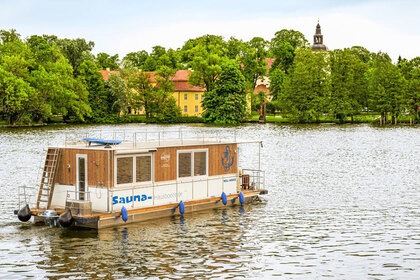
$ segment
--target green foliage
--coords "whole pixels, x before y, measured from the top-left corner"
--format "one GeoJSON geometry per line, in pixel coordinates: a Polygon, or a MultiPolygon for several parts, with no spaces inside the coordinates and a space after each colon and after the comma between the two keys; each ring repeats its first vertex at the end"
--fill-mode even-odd
{"type": "Polygon", "coordinates": [[[360,102],[364,98],[357,98],[360,96],[366,96],[364,94],[366,86],[364,75],[366,70],[365,65],[353,51],[349,49],[342,50],[330,51],[331,78],[332,82],[332,89],[329,104],[330,111],[340,122],[344,122],[347,116],[352,116],[360,112],[362,105],[360,102]]]}
{"type": "Polygon", "coordinates": [[[245,79],[239,69],[238,65],[234,61],[230,61],[223,64],[220,78],[216,82],[213,90],[205,93],[202,103],[204,109],[203,118],[208,122],[212,122],[218,124],[236,124],[242,122],[245,115],[246,107],[245,79]]]}
{"type": "Polygon", "coordinates": [[[80,65],[87,56],[89,52],[93,49],[94,45],[93,41],[86,42],[85,39],[78,38],[76,39],[58,39],[56,43],[61,50],[64,55],[68,60],[73,69],[73,76],[77,78],[79,64],[80,65]]]}
{"type": "Polygon", "coordinates": [[[92,113],[89,120],[103,118],[107,116],[111,110],[109,108],[113,105],[108,103],[109,98],[107,95],[108,93],[105,89],[105,84],[101,74],[99,72],[97,67],[95,63],[91,61],[83,61],[79,67],[78,72],[78,79],[82,80],[86,88],[89,93],[88,98],[89,103],[92,109],[92,113]]]}
{"type": "Polygon", "coordinates": [[[296,56],[290,77],[285,86],[285,90],[280,99],[284,102],[286,108],[296,117],[296,121],[301,123],[308,122],[318,121],[321,115],[326,112],[327,99],[330,95],[331,89],[331,85],[330,78],[328,74],[329,70],[325,52],[313,52],[308,48],[301,48],[296,51],[296,56]]]}
{"type": "Polygon", "coordinates": [[[213,35],[205,35],[195,39],[191,39],[186,42],[182,49],[182,62],[186,63],[191,68],[194,70],[189,77],[189,82],[194,85],[198,86],[205,87],[207,92],[212,91],[220,75],[222,70],[221,66],[223,62],[228,60],[227,55],[227,45],[225,41],[223,41],[222,37],[213,35]]]}
{"type": "Polygon", "coordinates": [[[416,121],[420,121],[420,110],[419,112],[420,104],[420,57],[417,57],[409,61],[401,59],[399,59],[398,66],[407,82],[407,86],[406,91],[404,97],[406,108],[411,117],[416,121]]]}
{"type": "Polygon", "coordinates": [[[162,66],[156,73],[156,85],[153,85],[150,74],[146,72],[130,72],[128,79],[128,88],[132,93],[129,102],[132,107],[138,109],[144,108],[146,119],[153,119],[159,122],[174,122],[181,114],[179,107],[177,105],[175,100],[172,95],[173,91],[173,84],[171,80],[175,72],[174,70],[166,66],[162,66]]]}
{"type": "Polygon", "coordinates": [[[108,104],[109,112],[110,114],[117,115],[119,118],[121,112],[128,107],[128,100],[129,92],[125,81],[120,75],[116,74],[111,74],[105,82],[105,87],[108,104]]]}
{"type": "Polygon", "coordinates": [[[406,80],[405,80],[397,66],[392,63],[388,55],[379,52],[372,61],[372,65],[367,74],[368,80],[368,87],[370,95],[370,107],[374,110],[380,112],[386,123],[387,121],[387,114],[391,112],[393,120],[401,113],[403,109],[406,84],[406,80]]]}
{"type": "Polygon", "coordinates": [[[221,36],[207,35],[188,40],[181,49],[174,50],[155,45],[149,55],[146,51],[131,52],[124,57],[120,66],[118,56],[101,53],[95,56],[91,53],[94,43],[81,39],[61,39],[54,35],[34,35],[22,40],[16,30],[0,30],[0,117],[9,124],[41,123],[62,117],[63,121],[84,122],[130,122],[135,121],[158,122],[193,122],[238,123],[244,119],[246,104],[246,91],[254,111],[258,109],[259,95],[252,94],[259,80],[269,78],[271,99],[267,104],[267,112],[274,114],[281,112],[281,117],[275,117],[274,121],[315,122],[325,122],[370,121],[377,118],[365,113],[375,111],[386,120],[389,114],[394,122],[398,119],[420,121],[420,57],[409,61],[400,57],[397,64],[392,63],[387,54],[370,52],[365,48],[358,46],[347,49],[313,53],[308,47],[308,42],[300,31],[282,29],[269,42],[258,36],[247,42],[232,37],[226,42],[221,36]],[[192,85],[205,87],[207,91],[202,102],[204,110],[203,117],[183,118],[173,96],[173,84],[171,80],[176,69],[192,69],[189,81],[192,85]],[[106,68],[118,69],[120,74],[111,74],[105,82],[97,70],[106,68]],[[145,110],[145,116],[133,117],[121,113],[130,109],[145,110]],[[275,59],[267,74],[267,58],[275,59]]]}
{"type": "Polygon", "coordinates": [[[109,54],[103,53],[98,53],[96,57],[96,63],[100,70],[101,69],[106,69],[115,70],[119,69],[119,58],[118,54],[111,56],[109,54]]]}
{"type": "Polygon", "coordinates": [[[277,68],[272,71],[270,71],[269,75],[270,83],[269,87],[271,96],[273,101],[278,100],[283,93],[286,82],[289,77],[281,68],[277,68]]]}
{"type": "Polygon", "coordinates": [[[142,51],[128,53],[123,59],[122,62],[123,66],[128,69],[132,68],[143,69],[143,66],[149,55],[146,51],[142,50],[142,51]]]}
{"type": "Polygon", "coordinates": [[[74,78],[71,67],[56,44],[57,40],[55,37],[42,36],[30,36],[25,43],[13,32],[1,31],[2,40],[0,58],[0,86],[1,112],[6,115],[9,124],[16,124],[20,122],[35,122],[44,121],[57,114],[61,115],[66,119],[74,118],[79,121],[83,121],[85,116],[89,115],[91,110],[87,100],[88,94],[83,83],[74,78]]]}
{"type": "Polygon", "coordinates": [[[240,53],[238,60],[241,66],[242,72],[251,91],[256,87],[257,81],[267,75],[267,64],[266,60],[268,52],[267,53],[268,42],[260,37],[253,37],[250,41],[243,44],[243,49],[240,53]]]}
{"type": "Polygon", "coordinates": [[[308,46],[308,42],[303,34],[299,31],[283,29],[275,33],[275,37],[271,40],[270,51],[272,56],[275,60],[272,66],[272,70],[279,68],[283,70],[284,72],[289,73],[291,67],[294,61],[296,52],[297,49],[306,47],[308,46]]]}

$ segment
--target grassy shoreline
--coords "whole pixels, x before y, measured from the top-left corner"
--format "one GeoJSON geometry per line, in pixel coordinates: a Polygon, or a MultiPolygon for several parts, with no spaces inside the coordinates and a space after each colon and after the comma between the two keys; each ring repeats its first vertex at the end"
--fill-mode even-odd
{"type": "MultiPolygon", "coordinates": [[[[175,121],[170,123],[159,122],[153,119],[149,120],[143,115],[130,115],[120,118],[112,118],[96,120],[93,122],[87,122],[83,123],[77,122],[64,123],[60,117],[53,118],[50,122],[42,123],[8,125],[6,121],[0,120],[0,128],[32,127],[40,127],[52,125],[79,124],[114,124],[137,123],[169,124],[174,124],[189,123],[193,124],[198,123],[205,123],[201,117],[181,117],[175,121]]],[[[368,114],[363,114],[355,115],[352,120],[349,116],[342,123],[337,119],[327,115],[322,117],[317,121],[302,124],[335,124],[339,125],[346,124],[369,124],[377,126],[381,124],[379,122],[380,114],[370,113],[368,114]]],[[[296,122],[290,117],[278,115],[267,115],[265,123],[288,124],[296,124],[296,122]]],[[[410,116],[400,116],[398,119],[397,125],[410,125],[410,116]]],[[[247,117],[243,123],[259,123],[259,115],[254,115],[247,117]]],[[[397,126],[391,122],[382,125],[383,126],[397,126]]],[[[413,126],[418,126],[418,123],[414,123],[413,126]]]]}

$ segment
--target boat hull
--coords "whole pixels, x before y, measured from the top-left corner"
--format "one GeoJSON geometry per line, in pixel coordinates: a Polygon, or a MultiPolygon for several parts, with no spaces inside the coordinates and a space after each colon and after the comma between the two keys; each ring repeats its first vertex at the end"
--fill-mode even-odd
{"type": "MultiPolygon", "coordinates": [[[[74,222],[72,227],[77,227],[99,229],[122,226],[123,225],[136,223],[161,218],[181,215],[178,202],[175,204],[171,204],[159,206],[149,207],[127,210],[128,217],[125,222],[122,218],[121,212],[109,213],[97,213],[87,216],[73,216],[74,222]]],[[[223,203],[222,198],[210,198],[184,202],[184,208],[185,214],[212,209],[230,207],[242,204],[240,200],[239,194],[227,196],[227,201],[226,205],[223,203]]],[[[246,191],[242,194],[244,199],[243,204],[249,204],[257,201],[261,201],[259,196],[262,191],[246,191]]],[[[34,219],[35,222],[42,222],[44,218],[35,214],[34,219]]]]}

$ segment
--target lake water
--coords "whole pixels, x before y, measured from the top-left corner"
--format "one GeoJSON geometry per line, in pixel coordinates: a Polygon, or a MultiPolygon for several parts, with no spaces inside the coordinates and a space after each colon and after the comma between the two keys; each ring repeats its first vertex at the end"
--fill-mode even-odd
{"type": "Polygon", "coordinates": [[[186,125],[178,126],[132,125],[104,126],[65,126],[24,129],[0,129],[0,279],[93,279],[165,278],[170,279],[205,278],[288,279],[420,279],[420,129],[411,127],[377,128],[368,125],[346,126],[327,125],[313,126],[281,126],[268,124],[225,128],[186,125]],[[238,139],[263,139],[261,166],[266,172],[266,188],[269,192],[264,203],[189,214],[183,217],[167,218],[134,225],[97,231],[87,230],[65,230],[19,222],[13,212],[18,206],[18,185],[36,185],[39,180],[47,146],[63,144],[64,133],[89,132],[96,129],[135,130],[176,129],[181,127],[190,133],[205,132],[209,134],[236,135],[238,139]]]}

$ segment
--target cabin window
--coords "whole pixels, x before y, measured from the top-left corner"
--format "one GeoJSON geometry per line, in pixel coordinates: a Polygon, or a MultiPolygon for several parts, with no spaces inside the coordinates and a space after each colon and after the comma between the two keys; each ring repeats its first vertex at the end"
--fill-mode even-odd
{"type": "Polygon", "coordinates": [[[132,183],[133,181],[133,157],[122,157],[117,159],[117,184],[123,184],[132,183]]]}
{"type": "Polygon", "coordinates": [[[145,156],[137,156],[136,159],[136,182],[144,182],[151,181],[151,157],[152,156],[149,155],[145,156]]]}
{"type": "Polygon", "coordinates": [[[178,151],[178,178],[197,176],[203,176],[207,175],[207,150],[198,150],[194,151],[178,151]]]}
{"type": "Polygon", "coordinates": [[[130,184],[144,182],[148,182],[152,181],[152,154],[143,154],[139,155],[126,156],[118,157],[116,162],[117,166],[116,182],[118,185],[125,184],[130,184]]]}
{"type": "Polygon", "coordinates": [[[206,173],[207,167],[206,169],[207,154],[204,150],[203,152],[194,152],[194,176],[199,176],[206,175],[206,173]]]}
{"type": "Polygon", "coordinates": [[[178,177],[190,177],[191,175],[191,153],[186,153],[182,152],[184,153],[179,153],[178,158],[178,177]]]}

